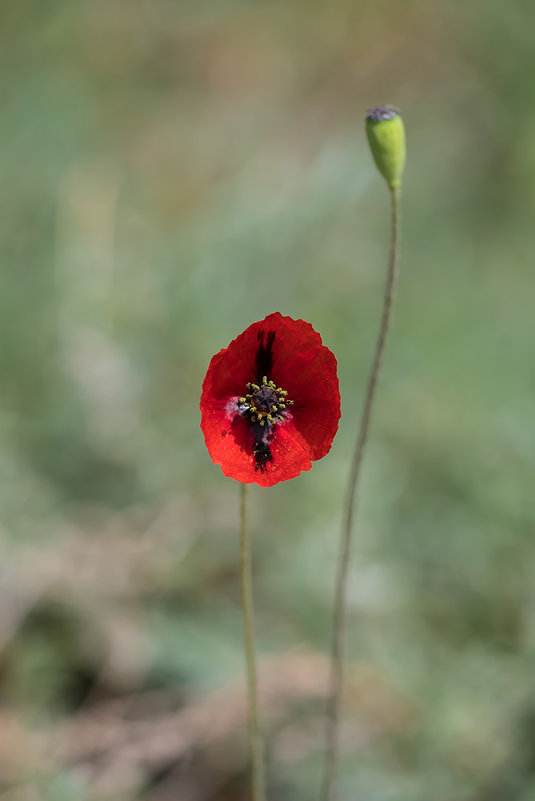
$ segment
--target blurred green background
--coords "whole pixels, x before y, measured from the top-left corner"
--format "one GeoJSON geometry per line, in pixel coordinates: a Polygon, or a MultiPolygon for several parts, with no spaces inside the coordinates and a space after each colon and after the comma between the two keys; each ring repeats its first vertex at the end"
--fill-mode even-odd
{"type": "Polygon", "coordinates": [[[461,3],[382,0],[227,0],[193,3],[168,0],[17,0],[0,6],[0,510],[0,798],[4,801],[129,801],[244,801],[248,797],[242,695],[241,619],[237,570],[238,487],[211,464],[199,428],[199,391],[210,357],[249,324],[275,310],[310,321],[339,359],[343,417],[331,454],[294,481],[251,493],[259,644],[267,720],[270,800],[301,801],[317,798],[322,746],[322,708],[341,502],[379,316],[388,249],[388,193],[366,150],[362,115],[371,104],[394,103],[402,108],[408,135],[408,164],[404,188],[401,281],[366,464],[351,573],[348,683],[344,712],[341,801],[533,801],[535,797],[534,313],[535,125],[535,6],[528,0],[461,3]]]}

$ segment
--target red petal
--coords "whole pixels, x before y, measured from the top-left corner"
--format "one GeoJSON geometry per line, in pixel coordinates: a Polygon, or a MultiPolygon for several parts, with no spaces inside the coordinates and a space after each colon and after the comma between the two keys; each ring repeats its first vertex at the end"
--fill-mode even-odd
{"type": "Polygon", "coordinates": [[[341,411],[336,359],[330,350],[323,345],[321,337],[310,324],[302,320],[294,320],[276,313],[269,316],[262,324],[267,330],[275,330],[273,370],[271,378],[280,386],[288,391],[288,397],[294,401],[294,405],[291,409],[295,426],[307,445],[310,457],[313,461],[321,458],[328,453],[337,430],[341,411]]]}
{"type": "Polygon", "coordinates": [[[305,442],[291,421],[277,426],[274,431],[271,447],[272,461],[268,462],[263,470],[257,469],[253,451],[253,439],[248,419],[237,416],[231,422],[225,410],[217,410],[212,407],[210,411],[206,408],[201,424],[207,447],[214,463],[220,466],[225,475],[243,483],[255,483],[261,486],[268,487],[282,481],[296,477],[299,473],[310,469],[311,461],[305,442]]]}
{"type": "Polygon", "coordinates": [[[256,481],[255,468],[255,461],[253,453],[253,441],[249,421],[237,415],[232,420],[224,406],[218,408],[214,405],[207,405],[203,412],[201,426],[205,439],[206,445],[214,463],[220,465],[225,475],[245,483],[250,483],[256,481]]]}
{"type": "Polygon", "coordinates": [[[306,444],[291,420],[276,427],[271,445],[271,451],[273,460],[266,465],[265,471],[262,475],[262,481],[256,480],[263,486],[271,486],[277,482],[290,479],[311,468],[311,458],[306,444]]]}

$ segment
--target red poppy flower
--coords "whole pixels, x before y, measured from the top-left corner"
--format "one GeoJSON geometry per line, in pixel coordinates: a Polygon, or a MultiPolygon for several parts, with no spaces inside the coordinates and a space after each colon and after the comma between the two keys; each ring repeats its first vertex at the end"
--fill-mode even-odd
{"type": "Polygon", "coordinates": [[[337,429],[340,416],[340,398],[335,358],[309,323],[275,313],[249,327],[211,360],[203,385],[201,401],[201,427],[213,462],[220,465],[225,475],[242,482],[270,486],[298,475],[301,471],[310,469],[311,463],[327,454],[337,429]]]}

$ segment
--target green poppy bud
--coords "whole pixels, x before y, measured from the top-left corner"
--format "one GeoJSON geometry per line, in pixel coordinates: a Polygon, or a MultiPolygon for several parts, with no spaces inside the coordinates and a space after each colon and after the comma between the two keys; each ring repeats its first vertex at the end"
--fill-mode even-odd
{"type": "Polygon", "coordinates": [[[386,180],[391,190],[398,190],[401,186],[403,169],[405,165],[406,151],[404,124],[399,110],[392,106],[386,105],[369,109],[366,114],[366,131],[370,147],[377,167],[386,180]]]}

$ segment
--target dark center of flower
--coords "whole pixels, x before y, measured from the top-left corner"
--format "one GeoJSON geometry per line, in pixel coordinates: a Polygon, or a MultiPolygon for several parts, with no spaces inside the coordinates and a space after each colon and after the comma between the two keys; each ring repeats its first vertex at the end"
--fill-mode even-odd
{"type": "Polygon", "coordinates": [[[261,385],[259,389],[253,392],[251,398],[252,402],[259,410],[264,411],[271,412],[273,406],[276,406],[279,400],[276,390],[267,385],[261,385]]]}
{"type": "Polygon", "coordinates": [[[243,416],[247,415],[253,424],[257,423],[262,427],[267,426],[269,427],[275,423],[284,419],[284,413],[289,405],[293,405],[293,401],[287,398],[288,392],[264,376],[261,385],[250,382],[246,384],[249,393],[239,399],[240,411],[243,416]]]}
{"type": "Polygon", "coordinates": [[[248,393],[239,399],[239,411],[242,417],[248,417],[250,422],[253,435],[253,452],[257,470],[265,470],[267,463],[273,460],[270,445],[274,426],[285,419],[288,406],[293,405],[293,401],[287,398],[288,392],[277,385],[271,380],[264,376],[261,384],[249,382],[247,386],[248,393]]]}

